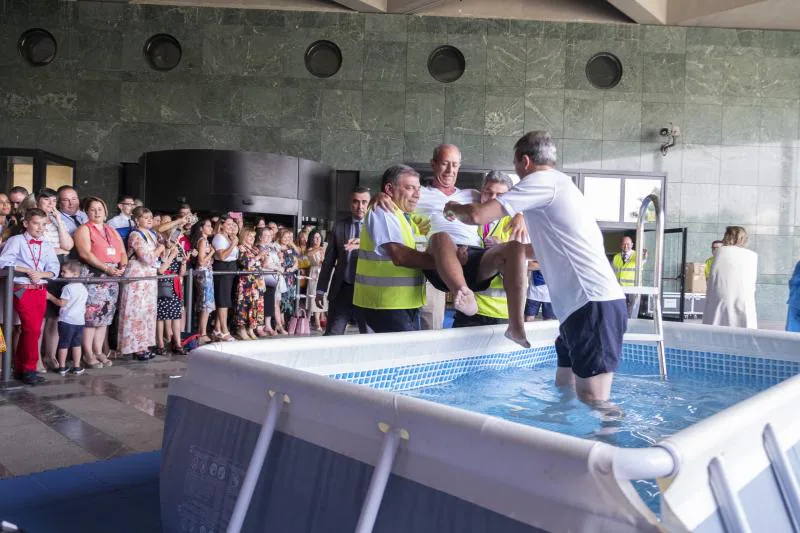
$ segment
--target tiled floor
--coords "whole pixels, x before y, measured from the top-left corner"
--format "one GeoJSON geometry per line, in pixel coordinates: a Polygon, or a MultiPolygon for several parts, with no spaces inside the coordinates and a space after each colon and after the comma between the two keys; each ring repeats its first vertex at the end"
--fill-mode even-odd
{"type": "Polygon", "coordinates": [[[158,450],[161,445],[168,382],[171,376],[182,375],[186,366],[186,357],[158,357],[146,363],[117,361],[113,367],[86,371],[85,375],[61,377],[53,373],[47,375],[48,382],[43,385],[12,390],[0,396],[0,477],[7,477],[127,455],[136,452],[158,450]]]}

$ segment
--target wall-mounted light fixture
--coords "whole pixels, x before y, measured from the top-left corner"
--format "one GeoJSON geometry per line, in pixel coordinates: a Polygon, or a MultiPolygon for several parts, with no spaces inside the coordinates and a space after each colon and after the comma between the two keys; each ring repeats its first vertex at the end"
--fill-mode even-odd
{"type": "Polygon", "coordinates": [[[661,145],[661,152],[663,156],[667,156],[668,150],[676,144],[676,140],[681,134],[679,127],[671,124],[668,128],[661,128],[659,133],[662,137],[666,137],[667,141],[661,145]]]}

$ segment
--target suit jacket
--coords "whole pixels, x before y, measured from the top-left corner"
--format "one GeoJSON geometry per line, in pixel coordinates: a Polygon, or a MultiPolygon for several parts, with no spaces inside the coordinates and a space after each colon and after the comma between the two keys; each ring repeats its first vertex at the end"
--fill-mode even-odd
{"type": "MultiPolygon", "coordinates": [[[[348,265],[348,253],[344,247],[349,239],[352,223],[352,216],[336,221],[333,230],[329,236],[325,255],[320,272],[317,286],[318,290],[327,290],[329,301],[335,300],[343,284],[348,265]],[[331,280],[331,272],[333,275],[331,280]]],[[[352,253],[352,260],[357,262],[357,250],[352,253]]]]}

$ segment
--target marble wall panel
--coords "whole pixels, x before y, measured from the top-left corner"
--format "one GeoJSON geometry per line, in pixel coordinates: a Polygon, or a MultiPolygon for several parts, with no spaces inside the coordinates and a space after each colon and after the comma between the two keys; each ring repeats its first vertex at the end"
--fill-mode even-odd
{"type": "Polygon", "coordinates": [[[457,134],[464,134],[483,135],[486,122],[486,92],[469,88],[449,88],[445,89],[445,131],[457,134]]]}
{"type": "Polygon", "coordinates": [[[362,168],[381,172],[391,165],[403,160],[404,148],[404,137],[402,134],[389,132],[366,132],[362,138],[361,151],[362,168]]]}
{"type": "Polygon", "coordinates": [[[566,98],[564,104],[564,137],[570,139],[603,139],[604,106],[602,101],[566,98]]]}
{"type": "Polygon", "coordinates": [[[526,92],[525,101],[524,131],[541,130],[545,130],[550,132],[553,137],[560,138],[563,136],[564,128],[564,111],[565,103],[563,98],[540,97],[535,90],[530,90],[526,92]]]}
{"type": "Polygon", "coordinates": [[[283,98],[284,90],[280,88],[264,87],[243,87],[241,90],[241,121],[244,125],[253,126],[279,127],[282,123],[283,111],[283,98]]]}
{"type": "Polygon", "coordinates": [[[642,106],[640,102],[618,101],[605,101],[604,106],[603,129],[603,138],[606,140],[640,140],[641,136],[642,120],[642,106]]]}
{"type": "MultiPolygon", "coordinates": [[[[430,92],[421,92],[415,91],[406,93],[405,123],[405,131],[410,132],[433,133],[443,133],[444,129],[445,105],[445,95],[444,90],[435,86],[430,92]]],[[[423,89],[419,87],[416,89],[423,89]]]]}
{"type": "Polygon", "coordinates": [[[356,170],[360,168],[361,156],[361,147],[364,134],[362,132],[350,130],[340,130],[330,129],[322,132],[321,141],[321,160],[326,163],[340,170],[356,170]]]}
{"type": "Polygon", "coordinates": [[[121,91],[120,119],[125,122],[134,122],[188,124],[198,124],[200,120],[200,109],[202,101],[202,92],[199,87],[183,84],[147,83],[137,83],[127,82],[122,84],[121,91]]]}
{"type": "Polygon", "coordinates": [[[362,115],[363,129],[371,131],[395,131],[400,132],[404,131],[405,109],[405,91],[382,89],[377,87],[369,90],[364,90],[362,100],[362,115]]]}
{"type": "Polygon", "coordinates": [[[492,86],[505,86],[520,87],[525,85],[526,77],[526,50],[521,46],[522,42],[517,36],[492,36],[487,38],[487,60],[486,73],[488,83],[492,86]]]}
{"type": "MultiPolygon", "coordinates": [[[[484,139],[483,135],[467,134],[458,134],[450,132],[446,132],[444,142],[457,145],[462,153],[462,166],[471,166],[480,168],[484,167],[484,139]]],[[[430,154],[426,157],[425,162],[432,158],[432,147],[429,147],[430,154]]],[[[507,162],[500,167],[505,168],[510,168],[507,162]]],[[[503,158],[497,157],[494,162],[501,162],[503,158]]]]}
{"type": "Polygon", "coordinates": [[[523,134],[524,120],[524,97],[486,95],[485,123],[484,134],[491,136],[497,135],[518,137],[523,134]]]}

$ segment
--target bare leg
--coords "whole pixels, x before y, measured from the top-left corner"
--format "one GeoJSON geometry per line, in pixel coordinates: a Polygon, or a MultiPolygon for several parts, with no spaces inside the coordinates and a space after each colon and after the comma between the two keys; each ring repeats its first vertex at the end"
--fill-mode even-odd
{"type": "Polygon", "coordinates": [[[157,323],[156,340],[156,344],[157,348],[162,349],[164,348],[164,332],[165,322],[162,320],[158,320],[157,323]]]}
{"type": "Polygon", "coordinates": [[[557,367],[555,379],[555,383],[557,387],[570,388],[575,388],[576,377],[571,368],[569,367],[557,367]]]}
{"type": "Polygon", "coordinates": [[[209,316],[209,312],[206,310],[202,310],[199,315],[199,322],[198,327],[200,336],[207,336],[207,328],[209,316]]]}
{"type": "Polygon", "coordinates": [[[63,348],[61,349],[57,349],[57,360],[58,368],[64,368],[66,365],[66,361],[68,349],[67,348],[63,348]]]}
{"type": "Polygon", "coordinates": [[[85,360],[87,365],[94,368],[99,362],[94,355],[93,346],[97,328],[87,326],[84,329],[82,342],[85,360]]]}
{"type": "Polygon", "coordinates": [[[180,348],[182,346],[181,339],[181,319],[172,321],[172,346],[180,348]]]}
{"type": "Polygon", "coordinates": [[[430,238],[427,251],[434,259],[437,271],[442,280],[454,294],[454,307],[466,315],[471,316],[477,313],[477,304],[473,292],[468,288],[464,277],[462,265],[458,257],[458,248],[447,233],[437,233],[430,238]]]}
{"type": "Polygon", "coordinates": [[[575,377],[575,385],[577,394],[582,401],[588,404],[595,404],[599,402],[607,402],[610,398],[612,384],[614,373],[603,373],[587,378],[575,377]]]}
{"type": "Polygon", "coordinates": [[[46,318],[43,334],[44,354],[44,361],[46,366],[53,366],[56,362],[56,354],[58,342],[58,317],[46,318]]]}
{"type": "Polygon", "coordinates": [[[93,352],[100,362],[101,362],[105,365],[109,362],[107,357],[103,350],[105,344],[107,332],[107,326],[101,326],[96,328],[95,334],[92,345],[93,352]]]}
{"type": "Polygon", "coordinates": [[[216,322],[215,331],[217,331],[222,335],[229,334],[227,323],[227,318],[228,308],[217,308],[217,315],[216,322]]]}
{"type": "Polygon", "coordinates": [[[478,271],[478,279],[487,279],[499,272],[503,274],[503,284],[508,302],[509,324],[504,336],[526,348],[531,347],[525,335],[524,324],[524,310],[526,295],[526,278],[527,274],[526,255],[526,246],[516,241],[511,241],[491,247],[483,256],[478,271]]]}
{"type": "Polygon", "coordinates": [[[81,364],[82,350],[81,346],[76,346],[71,349],[72,353],[73,367],[77,369],[81,368],[81,364]]]}

